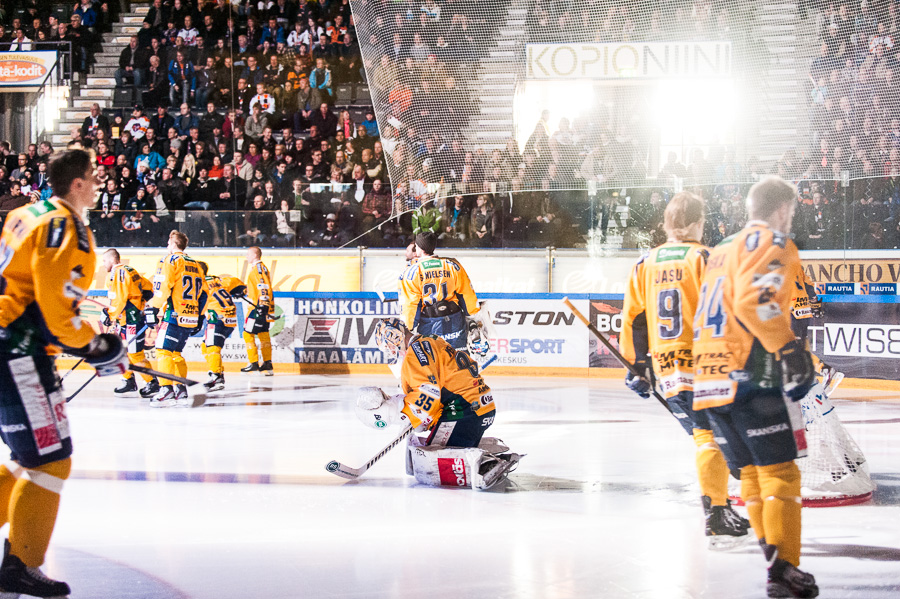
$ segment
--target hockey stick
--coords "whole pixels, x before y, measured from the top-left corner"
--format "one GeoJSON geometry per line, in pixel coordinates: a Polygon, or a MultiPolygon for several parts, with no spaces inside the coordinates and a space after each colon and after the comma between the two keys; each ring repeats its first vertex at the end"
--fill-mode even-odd
{"type": "MultiPolygon", "coordinates": [[[[335,460],[330,461],[325,467],[326,471],[346,479],[353,480],[357,479],[361,476],[373,465],[408,436],[413,431],[412,426],[408,424],[403,430],[400,435],[384,448],[364,465],[359,468],[353,468],[345,465],[335,460]]],[[[487,361],[480,371],[483,372],[491,363],[498,358],[495,354],[491,359],[487,361]]]]}
{"type": "Polygon", "coordinates": [[[98,376],[96,370],[93,375],[80,387],[76,391],[66,398],[67,403],[76,397],[92,380],[98,376]]]}
{"type": "Polygon", "coordinates": [[[148,375],[182,384],[186,386],[188,391],[188,396],[193,399],[191,407],[195,408],[203,405],[207,398],[207,393],[201,382],[185,378],[160,372],[156,370],[131,364],[128,368],[131,371],[148,375]]]}
{"type": "MultiPolygon", "coordinates": [[[[636,367],[625,359],[622,355],[611,343],[606,336],[601,333],[572,303],[566,296],[562,300],[575,316],[585,324],[593,335],[603,344],[614,358],[618,361],[634,376],[646,380],[645,374],[640,372],[636,367]]],[[[656,400],[664,406],[669,413],[675,416],[665,399],[660,395],[655,386],[651,384],[651,393],[656,400]]]]}
{"type": "MultiPolygon", "coordinates": [[[[257,310],[261,309],[259,305],[256,304],[251,301],[245,296],[241,296],[240,300],[241,299],[246,302],[252,306],[257,310]]],[[[284,317],[284,314],[274,317],[274,318],[273,322],[284,317]]]]}

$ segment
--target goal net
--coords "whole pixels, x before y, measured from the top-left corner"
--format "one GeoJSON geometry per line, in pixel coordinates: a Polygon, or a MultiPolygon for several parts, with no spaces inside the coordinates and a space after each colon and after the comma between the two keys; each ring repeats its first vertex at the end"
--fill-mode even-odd
{"type": "MultiPolygon", "coordinates": [[[[876,486],[870,478],[868,464],[863,453],[840,421],[833,405],[825,395],[822,385],[818,383],[800,402],[806,431],[807,457],[798,459],[797,463],[801,473],[801,494],[804,507],[831,507],[863,503],[871,498],[876,486]]],[[[730,479],[729,484],[729,494],[735,499],[740,498],[740,482],[730,479]]]]}

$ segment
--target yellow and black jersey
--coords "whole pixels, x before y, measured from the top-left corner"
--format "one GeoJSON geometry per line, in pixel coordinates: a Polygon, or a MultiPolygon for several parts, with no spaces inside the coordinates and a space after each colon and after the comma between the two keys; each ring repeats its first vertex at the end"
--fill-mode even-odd
{"type": "Polygon", "coordinates": [[[692,352],[694,333],[693,324],[699,298],[700,287],[710,250],[696,242],[668,242],[652,250],[635,265],[623,303],[623,326],[620,338],[620,345],[623,356],[632,363],[650,353],[655,376],[659,379],[665,396],[673,397],[679,393],[693,390],[693,359],[692,352]]]}
{"type": "Polygon", "coordinates": [[[174,252],[159,262],[154,280],[154,295],[150,303],[153,307],[166,310],[165,319],[184,327],[194,327],[198,324],[199,316],[203,311],[209,298],[209,289],[199,264],[182,252],[174,252]]]}
{"type": "Polygon", "coordinates": [[[260,260],[250,265],[250,270],[247,281],[247,299],[254,304],[260,307],[265,306],[269,306],[269,314],[271,318],[274,314],[274,307],[275,309],[273,290],[269,270],[260,260]]]}
{"type": "Polygon", "coordinates": [[[411,424],[414,428],[425,422],[431,426],[440,418],[446,406],[456,403],[460,407],[467,403],[479,417],[495,409],[491,391],[479,374],[478,365],[472,361],[466,352],[458,351],[440,337],[422,336],[412,341],[401,367],[401,387],[405,395],[403,411],[410,419],[411,424]],[[440,398],[421,392],[420,386],[429,384],[438,387],[440,398]]]}
{"type": "Polygon", "coordinates": [[[755,387],[777,388],[781,383],[779,366],[776,362],[775,353],[795,338],[791,328],[791,302],[795,286],[794,281],[800,261],[797,249],[792,241],[763,222],[751,221],[743,230],[724,240],[711,252],[703,280],[694,325],[695,336],[694,349],[695,368],[694,407],[700,409],[728,404],[733,401],[739,382],[755,387]]]}
{"type": "Polygon", "coordinates": [[[78,307],[91,285],[96,262],[93,237],[73,208],[60,198],[53,198],[15,209],[8,215],[0,237],[0,324],[7,332],[0,344],[0,353],[32,355],[44,351],[57,354],[60,348],[81,348],[91,342],[95,334],[92,328],[80,319],[78,307]]]}
{"type": "Polygon", "coordinates": [[[106,285],[110,302],[110,307],[108,311],[111,320],[116,321],[123,325],[126,324],[126,311],[129,307],[140,312],[145,307],[144,292],[152,292],[152,284],[132,267],[124,264],[117,264],[109,273],[106,285]]]}
{"type": "Polygon", "coordinates": [[[812,317],[811,301],[816,301],[817,297],[814,284],[798,261],[796,271],[792,278],[793,286],[791,302],[791,314],[794,319],[808,319],[812,317]]]}
{"type": "Polygon", "coordinates": [[[423,258],[412,264],[404,270],[399,283],[399,299],[402,318],[409,329],[413,330],[422,311],[443,302],[457,304],[465,314],[474,315],[479,311],[477,298],[465,269],[455,259],[432,256],[423,258]]]}
{"type": "Polygon", "coordinates": [[[207,304],[207,310],[210,322],[221,322],[227,326],[237,327],[236,307],[230,292],[236,288],[245,286],[238,278],[224,275],[220,276],[207,276],[206,280],[209,290],[210,298],[207,304]]]}

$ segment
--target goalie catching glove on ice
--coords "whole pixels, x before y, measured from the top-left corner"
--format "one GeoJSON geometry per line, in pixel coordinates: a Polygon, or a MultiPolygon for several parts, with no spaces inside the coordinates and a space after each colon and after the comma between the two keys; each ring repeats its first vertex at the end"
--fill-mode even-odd
{"type": "Polygon", "coordinates": [[[376,343],[401,379],[401,393],[389,396],[377,387],[365,387],[360,390],[357,401],[357,415],[365,425],[380,429],[396,424],[410,425],[417,431],[430,431],[426,438],[410,435],[407,450],[407,472],[423,485],[470,486],[477,489],[486,489],[500,482],[519,460],[519,454],[505,453],[508,448],[496,439],[482,437],[494,420],[495,407],[491,391],[480,375],[478,367],[465,352],[457,351],[441,338],[428,336],[413,336],[397,318],[378,322],[375,332],[376,343]]]}

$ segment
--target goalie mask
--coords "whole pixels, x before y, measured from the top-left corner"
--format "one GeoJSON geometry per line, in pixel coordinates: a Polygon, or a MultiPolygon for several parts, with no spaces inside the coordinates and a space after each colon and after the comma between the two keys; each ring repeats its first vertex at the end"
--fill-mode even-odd
{"type": "Polygon", "coordinates": [[[402,351],[406,349],[405,339],[407,330],[404,324],[397,317],[380,321],[376,324],[375,333],[375,342],[378,348],[383,352],[385,359],[385,363],[389,365],[397,365],[402,351]]]}

